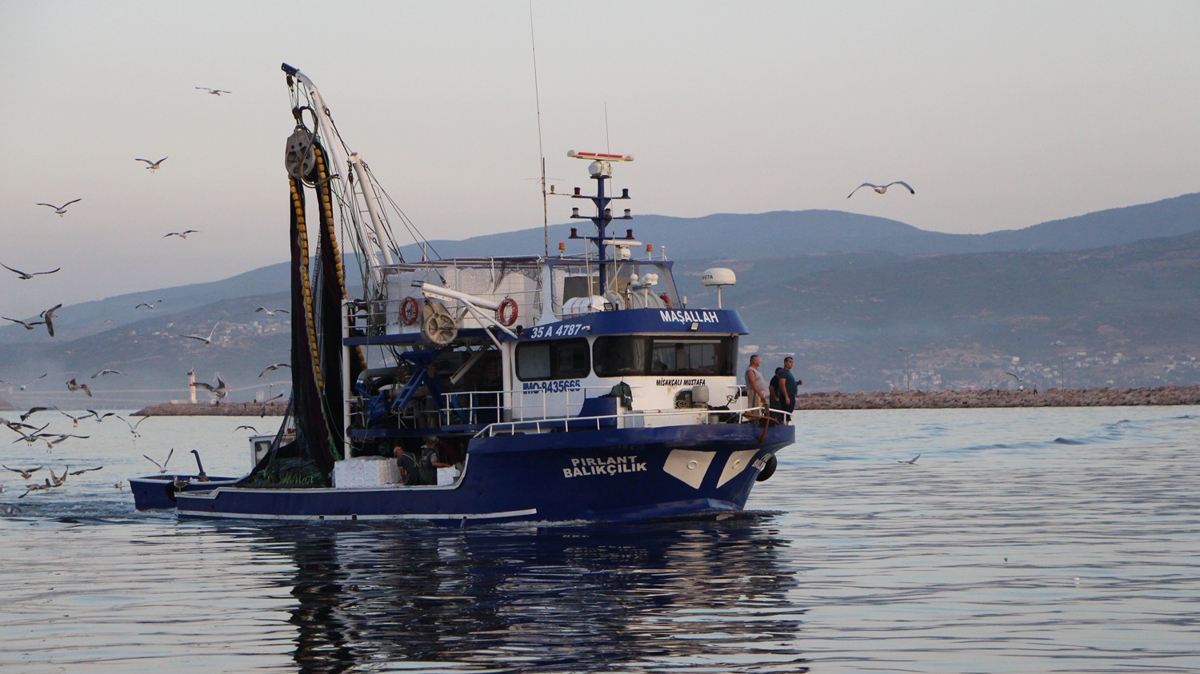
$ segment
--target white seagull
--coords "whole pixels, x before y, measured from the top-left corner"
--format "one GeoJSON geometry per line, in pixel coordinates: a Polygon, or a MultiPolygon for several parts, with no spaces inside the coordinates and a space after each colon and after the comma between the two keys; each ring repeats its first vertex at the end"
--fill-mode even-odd
{"type": "Polygon", "coordinates": [[[148,159],[140,158],[135,158],[136,162],[137,161],[145,162],[147,165],[147,169],[153,172],[158,170],[162,162],[164,162],[169,157],[164,157],[156,161],[153,161],[148,159]]]}
{"type": "Polygon", "coordinates": [[[182,239],[186,239],[188,234],[199,233],[199,230],[190,229],[180,232],[171,232],[166,234],[161,238],[167,238],[172,236],[176,236],[182,239]]]}
{"type": "Polygon", "coordinates": [[[292,366],[287,363],[276,363],[278,364],[269,365],[263,369],[259,376],[260,378],[264,376],[268,371],[273,371],[282,367],[290,368],[292,366]]]}
{"type": "MultiPolygon", "coordinates": [[[[135,423],[131,423],[126,419],[118,415],[113,415],[117,418],[121,420],[129,426],[131,432],[135,438],[140,437],[140,433],[137,431],[137,427],[144,421],[150,417],[150,415],[144,416],[135,423]]],[[[165,466],[165,461],[163,465],[165,466]]]]}
{"type": "MultiPolygon", "coordinates": [[[[46,377],[49,373],[46,373],[24,383],[19,385],[19,390],[26,390],[27,386],[41,379],[46,377]]],[[[5,382],[4,380],[0,380],[0,383],[16,383],[14,382],[5,382]]]]}
{"type": "Polygon", "coordinates": [[[281,313],[286,314],[290,313],[288,309],[277,308],[269,311],[266,307],[261,306],[255,309],[255,313],[264,312],[269,316],[273,316],[277,313],[281,313]]]}
{"type": "Polygon", "coordinates": [[[161,463],[144,454],[143,453],[143,457],[155,464],[159,469],[161,474],[166,472],[166,467],[170,459],[173,454],[173,448],[171,448],[165,460],[161,463]]]}
{"type": "Polygon", "coordinates": [[[67,207],[72,204],[81,201],[81,197],[67,202],[60,206],[48,203],[38,202],[37,205],[46,206],[55,209],[55,213],[61,217],[65,215],[67,207]]]}
{"type": "Polygon", "coordinates": [[[55,273],[61,269],[61,267],[50,271],[32,272],[26,272],[12,268],[0,263],[1,266],[17,274],[20,280],[29,280],[38,275],[43,275],[55,273]]]}
{"type": "Polygon", "coordinates": [[[125,374],[114,369],[106,368],[95,373],[90,377],[93,379],[106,374],[114,374],[123,375],[125,374]]]}
{"type": "Polygon", "coordinates": [[[195,87],[195,89],[205,91],[213,95],[219,96],[224,93],[231,93],[231,91],[211,88],[205,87],[195,87]]]}
{"type": "Polygon", "coordinates": [[[7,317],[0,316],[0,318],[14,322],[19,324],[23,326],[28,330],[33,330],[35,326],[44,324],[44,321],[34,321],[28,322],[20,320],[7,317]]]}
{"type": "Polygon", "coordinates": [[[907,189],[911,194],[915,194],[915,190],[904,181],[894,181],[883,185],[878,185],[868,182],[864,182],[848,195],[848,200],[856,192],[863,187],[869,187],[879,194],[884,194],[888,188],[894,185],[900,185],[907,189]]]}
{"type": "Polygon", "coordinates": [[[920,453],[909,460],[898,460],[898,463],[913,465],[917,462],[917,460],[921,455],[920,453]]]}
{"type": "Polygon", "coordinates": [[[196,335],[177,335],[178,337],[194,339],[202,342],[207,345],[211,344],[212,338],[218,326],[220,321],[218,321],[214,325],[208,336],[204,337],[196,335]]]}
{"type": "Polygon", "coordinates": [[[228,386],[218,374],[216,385],[209,384],[204,382],[193,382],[190,386],[204,389],[216,395],[220,399],[225,398],[228,394],[228,386]]]}
{"type": "Polygon", "coordinates": [[[88,385],[77,383],[76,379],[73,378],[66,382],[66,385],[69,391],[74,392],[80,390],[84,391],[89,397],[93,397],[88,385]]]}
{"type": "Polygon", "coordinates": [[[57,310],[62,307],[61,302],[53,307],[39,313],[40,317],[44,320],[49,336],[54,337],[54,329],[52,320],[57,310]]]}

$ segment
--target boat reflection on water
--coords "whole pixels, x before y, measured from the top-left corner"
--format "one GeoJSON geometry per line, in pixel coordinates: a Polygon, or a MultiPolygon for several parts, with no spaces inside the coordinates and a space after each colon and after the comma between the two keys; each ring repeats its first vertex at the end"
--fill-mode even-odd
{"type": "Polygon", "coordinates": [[[796,569],[784,558],[790,542],[779,538],[771,517],[745,513],[720,519],[678,520],[639,524],[470,529],[356,527],[341,529],[283,527],[265,530],[272,553],[290,550],[297,568],[292,594],[298,602],[290,618],[298,630],[295,662],[304,671],[344,671],[358,668],[457,671],[658,671],[701,667],[711,671],[737,671],[749,661],[756,671],[807,671],[807,661],[796,647],[804,613],[787,595],[796,585],[796,569]]]}

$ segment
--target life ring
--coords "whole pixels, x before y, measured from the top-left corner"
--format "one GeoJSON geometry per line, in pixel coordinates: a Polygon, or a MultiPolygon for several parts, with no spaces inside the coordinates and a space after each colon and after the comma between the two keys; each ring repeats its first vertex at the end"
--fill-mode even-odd
{"type": "Polygon", "coordinates": [[[501,302],[496,312],[496,317],[499,323],[507,327],[513,325],[516,321],[519,314],[519,310],[517,302],[513,298],[508,297],[501,302]]]}
{"type": "Polygon", "coordinates": [[[405,325],[413,325],[417,320],[419,313],[419,305],[414,297],[408,296],[402,301],[400,309],[400,318],[405,325]]]}
{"type": "Polygon", "coordinates": [[[662,300],[668,309],[672,308],[672,305],[670,297],[668,293],[664,292],[659,295],[662,300]]]}

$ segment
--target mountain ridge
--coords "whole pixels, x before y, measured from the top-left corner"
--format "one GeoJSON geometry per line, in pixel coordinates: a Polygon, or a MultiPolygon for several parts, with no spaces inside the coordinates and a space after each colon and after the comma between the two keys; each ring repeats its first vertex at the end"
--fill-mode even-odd
{"type": "MultiPolygon", "coordinates": [[[[634,221],[636,239],[650,242],[686,226],[685,237],[675,231],[667,253],[676,263],[676,281],[693,306],[715,304],[715,291],[699,285],[699,273],[708,266],[730,266],[739,272],[741,284],[724,289],[726,303],[737,307],[754,333],[742,343],[767,354],[804,353],[809,382],[824,389],[869,390],[915,384],[932,387],[1013,384],[1004,372],[1013,371],[1044,386],[1062,380],[1069,360],[1079,385],[1190,384],[1200,381],[1196,365],[1200,286],[1200,195],[1196,193],[1136,206],[1110,209],[1015,230],[979,235],[952,235],[928,232],[897,221],[834,211],[781,211],[765,214],[715,214],[696,219],[649,216],[634,221]],[[738,231],[718,246],[695,232],[738,231]],[[803,235],[821,243],[794,254],[803,235]],[[773,232],[783,232],[785,241],[763,246],[773,232]],[[758,253],[739,257],[740,246],[753,246],[758,253]],[[899,348],[905,349],[905,366],[896,365],[899,348]],[[984,251],[937,253],[946,248],[984,251]],[[1100,364],[1098,353],[1119,363],[1100,364]],[[1118,243],[1090,247],[1097,240],[1118,243]]],[[[215,282],[136,292],[61,308],[54,338],[13,325],[0,328],[0,379],[22,382],[47,370],[85,376],[103,367],[137,366],[153,373],[140,382],[129,381],[128,391],[177,390],[181,374],[194,367],[202,377],[221,371],[236,388],[269,392],[273,385],[256,377],[260,368],[287,358],[286,319],[254,312],[256,306],[289,307],[287,263],[275,263],[215,282]],[[223,349],[199,349],[180,334],[207,334],[216,322],[223,349]],[[134,308],[145,301],[156,309],[134,308]]],[[[541,228],[456,242],[443,254],[468,255],[475,249],[502,256],[498,242],[526,238],[542,249],[541,228]]],[[[566,224],[551,229],[566,234],[566,224]]]]}

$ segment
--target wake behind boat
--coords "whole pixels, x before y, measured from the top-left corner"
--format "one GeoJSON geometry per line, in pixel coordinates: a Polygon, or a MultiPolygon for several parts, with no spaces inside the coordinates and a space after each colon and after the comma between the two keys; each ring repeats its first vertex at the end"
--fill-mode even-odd
{"type": "Polygon", "coordinates": [[[611,233],[612,220],[631,220],[630,209],[614,217],[612,202],[631,198],[610,188],[613,167],[633,156],[571,151],[568,156],[587,161],[594,194],[576,188],[570,197],[590,202],[591,215],[574,208],[571,217],[592,222],[594,234],[570,233],[584,251],[530,256],[405,260],[392,236],[392,217],[402,218],[359,155],[348,151],[319,92],[307,76],[285,64],[296,126],[286,148],[291,189],[292,407],[283,424],[297,429],[293,442],[276,441],[248,477],[231,486],[175,494],[178,513],[185,517],[323,520],[412,519],[455,522],[500,521],[634,520],[675,515],[742,510],[756,481],[771,476],[777,451],[795,441],[787,415],[749,406],[737,379],[738,342],[748,331],[736,311],[722,308],[719,288],[735,281],[730,270],[708,270],[704,283],[718,286],[717,308],[690,308],[676,286],[670,260],[634,239],[633,229],[611,233]],[[349,299],[340,246],[353,248],[364,295],[349,299]],[[311,193],[317,201],[315,227],[306,203],[311,193]]]}

